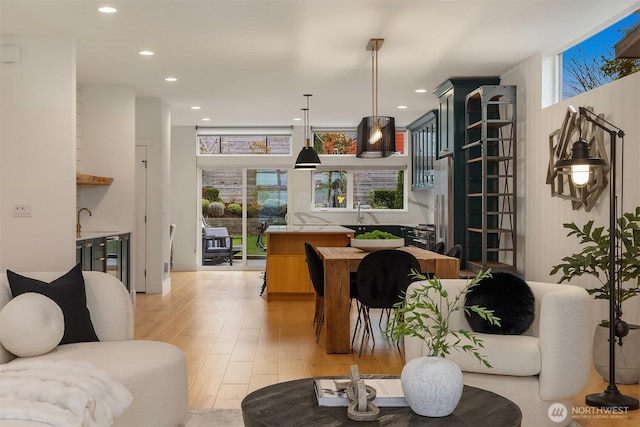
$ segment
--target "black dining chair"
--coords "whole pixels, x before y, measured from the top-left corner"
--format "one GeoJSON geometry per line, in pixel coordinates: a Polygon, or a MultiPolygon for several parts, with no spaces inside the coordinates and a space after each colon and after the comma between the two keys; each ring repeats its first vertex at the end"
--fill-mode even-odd
{"type": "Polygon", "coordinates": [[[305,241],[305,255],[310,278],[316,294],[316,305],[313,324],[316,324],[316,342],[319,341],[322,325],[324,321],[324,267],[321,259],[313,246],[309,243],[305,241]]]}
{"type": "Polygon", "coordinates": [[[454,257],[459,259],[461,258],[462,250],[462,245],[458,244],[454,244],[446,253],[447,256],[454,257]]]}
{"type": "MultiPolygon", "coordinates": [[[[312,244],[305,242],[305,253],[309,274],[316,293],[316,306],[313,323],[316,327],[317,342],[319,341],[322,325],[324,321],[324,266],[322,260],[312,244]]],[[[350,286],[350,301],[355,300],[357,289],[354,277],[352,275],[350,286]]],[[[361,321],[360,318],[359,305],[358,308],[358,318],[356,324],[356,329],[361,321]]]]}
{"type": "MultiPolygon", "coordinates": [[[[375,347],[375,341],[370,316],[370,309],[392,309],[394,305],[402,300],[409,284],[415,280],[411,272],[420,272],[420,266],[418,260],[410,253],[400,250],[385,249],[372,252],[366,255],[359,265],[357,277],[357,299],[360,304],[360,314],[362,318],[362,335],[359,353],[360,357],[366,342],[371,338],[375,347]]],[[[356,330],[352,339],[352,346],[355,338],[356,330]]]]}
{"type": "Polygon", "coordinates": [[[444,254],[445,249],[445,245],[444,242],[441,241],[433,245],[429,250],[440,254],[444,254]]]}
{"type": "MultiPolygon", "coordinates": [[[[266,231],[267,225],[265,220],[258,225],[257,230],[258,234],[256,240],[256,246],[260,252],[266,252],[267,248],[266,243],[266,231]]],[[[262,278],[263,280],[259,296],[263,295],[267,285],[266,266],[265,270],[262,274],[262,278]]]]}

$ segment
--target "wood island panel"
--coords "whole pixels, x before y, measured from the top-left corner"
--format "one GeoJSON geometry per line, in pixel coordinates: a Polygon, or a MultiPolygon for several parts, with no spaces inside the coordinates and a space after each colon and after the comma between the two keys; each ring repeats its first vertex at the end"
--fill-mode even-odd
{"type": "Polygon", "coordinates": [[[309,277],[305,254],[304,243],[307,242],[316,247],[344,247],[349,243],[354,234],[353,230],[338,226],[277,226],[268,228],[266,232],[267,242],[266,275],[267,285],[266,290],[267,300],[278,299],[314,298],[315,292],[309,277]]]}

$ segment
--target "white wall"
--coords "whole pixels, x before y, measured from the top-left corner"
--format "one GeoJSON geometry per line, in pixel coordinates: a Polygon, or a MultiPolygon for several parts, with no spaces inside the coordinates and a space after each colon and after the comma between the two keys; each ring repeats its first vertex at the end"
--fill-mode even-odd
{"type": "Polygon", "coordinates": [[[176,224],[176,230],[173,245],[174,249],[173,262],[173,269],[179,271],[192,271],[198,269],[196,245],[200,242],[199,196],[200,192],[197,186],[198,178],[195,153],[197,148],[196,143],[195,128],[183,126],[172,126],[171,163],[170,204],[170,222],[176,224]]]}
{"type": "Polygon", "coordinates": [[[3,37],[2,44],[18,45],[21,50],[21,61],[16,63],[1,63],[0,68],[1,75],[0,188],[1,201],[0,226],[0,272],[7,268],[18,271],[68,270],[75,264],[76,148],[76,70],[75,47],[71,38],[3,37]],[[31,218],[12,217],[14,204],[31,205],[31,218]]]}
{"type": "Polygon", "coordinates": [[[160,293],[169,289],[171,284],[169,269],[169,205],[170,159],[171,148],[170,135],[170,110],[168,105],[159,98],[137,98],[136,103],[136,145],[147,145],[147,207],[146,292],[155,293],[160,293]]]}
{"type": "MultiPolygon", "coordinates": [[[[604,114],[606,119],[623,130],[626,135],[623,157],[618,143],[618,158],[624,169],[624,212],[633,210],[640,205],[640,192],[637,187],[640,182],[640,170],[637,166],[640,152],[640,73],[626,77],[560,103],[541,109],[541,95],[543,88],[541,73],[542,55],[536,55],[503,76],[502,84],[518,84],[519,125],[522,139],[520,148],[518,178],[520,195],[518,204],[522,233],[519,237],[525,278],[529,280],[558,282],[559,276],[549,276],[552,266],[561,262],[562,257],[578,252],[580,248],[578,240],[573,237],[567,238],[567,230],[563,228],[563,223],[574,222],[580,226],[593,219],[597,225],[607,227],[609,220],[609,192],[605,191],[590,212],[572,210],[571,202],[552,196],[550,186],[546,184],[546,175],[549,159],[549,134],[561,126],[568,105],[593,107],[595,112],[604,114]]],[[[625,319],[630,323],[640,323],[640,298],[636,297],[623,305],[625,319]]],[[[594,301],[594,319],[608,318],[608,305],[606,301],[594,301]]],[[[572,283],[584,287],[599,287],[599,282],[589,277],[576,278],[572,283]]],[[[609,138],[605,135],[605,143],[608,152],[609,138]]],[[[622,181],[618,177],[618,188],[622,181]]]]}
{"type": "Polygon", "coordinates": [[[87,207],[92,211],[93,216],[81,215],[82,231],[132,231],[135,223],[134,211],[135,186],[133,185],[135,178],[135,93],[131,87],[120,85],[81,85],[78,94],[80,99],[79,107],[82,111],[82,160],[78,162],[78,172],[95,175],[114,177],[112,184],[108,186],[79,186],[78,191],[78,208],[87,207]]]}

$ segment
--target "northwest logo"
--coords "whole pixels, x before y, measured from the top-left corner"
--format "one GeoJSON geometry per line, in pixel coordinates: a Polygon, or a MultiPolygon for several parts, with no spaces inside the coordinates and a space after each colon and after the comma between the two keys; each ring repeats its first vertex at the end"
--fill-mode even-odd
{"type": "Polygon", "coordinates": [[[568,415],[568,412],[566,406],[560,403],[553,403],[548,409],[548,415],[549,419],[553,421],[558,423],[564,421],[568,415]]]}

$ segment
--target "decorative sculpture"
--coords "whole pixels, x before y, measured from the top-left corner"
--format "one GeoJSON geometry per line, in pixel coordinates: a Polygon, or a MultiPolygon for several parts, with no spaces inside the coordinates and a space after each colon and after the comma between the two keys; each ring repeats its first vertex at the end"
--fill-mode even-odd
{"type": "Polygon", "coordinates": [[[360,379],[358,365],[351,365],[351,371],[350,382],[346,385],[347,396],[350,402],[347,411],[348,418],[355,421],[372,421],[376,420],[380,412],[379,408],[375,404],[371,403],[376,397],[376,390],[372,387],[368,386],[360,379]]]}
{"type": "MultiPolygon", "coordinates": [[[[604,131],[583,118],[573,106],[569,106],[561,127],[549,134],[549,160],[546,183],[551,185],[551,195],[566,199],[571,200],[573,209],[577,210],[583,207],[587,213],[592,209],[601,193],[608,187],[609,164],[604,146],[604,131]],[[559,170],[554,167],[556,161],[571,158],[571,144],[581,136],[589,143],[591,154],[605,160],[607,164],[593,169],[593,173],[586,185],[578,186],[571,180],[568,171],[559,170]]],[[[594,112],[592,107],[586,107],[588,111],[594,112]]]]}

